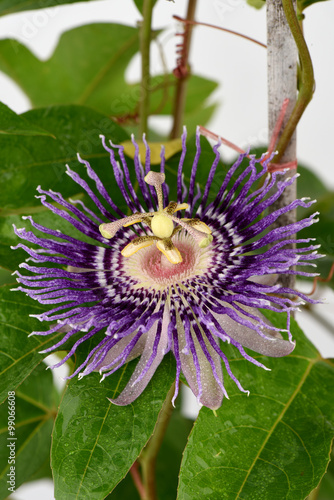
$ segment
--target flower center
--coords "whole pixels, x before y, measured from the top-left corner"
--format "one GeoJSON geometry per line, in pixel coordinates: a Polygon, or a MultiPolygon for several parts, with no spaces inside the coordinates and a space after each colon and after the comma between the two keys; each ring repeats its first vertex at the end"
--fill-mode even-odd
{"type": "Polygon", "coordinates": [[[151,171],[144,177],[147,183],[155,188],[158,201],[158,211],[146,213],[134,213],[133,215],[115,221],[111,223],[104,223],[100,225],[99,230],[104,238],[111,239],[121,227],[126,227],[138,223],[144,223],[149,227],[154,236],[148,235],[142,236],[135,238],[121,250],[122,257],[130,257],[138,251],[152,245],[155,241],[158,250],[167,258],[170,263],[175,265],[181,263],[183,258],[178,247],[175,246],[172,239],[180,230],[185,229],[195,241],[200,248],[206,248],[212,241],[211,229],[204,223],[197,219],[178,218],[172,214],[189,207],[186,203],[179,204],[171,201],[167,207],[163,208],[163,196],[162,185],[165,180],[165,174],[151,171]],[[178,225],[174,228],[174,222],[178,225]]]}
{"type": "Polygon", "coordinates": [[[156,290],[162,290],[171,285],[183,282],[188,279],[196,276],[200,276],[207,271],[211,264],[211,256],[212,252],[210,246],[202,250],[185,231],[181,231],[177,235],[173,237],[173,242],[177,247],[182,257],[182,261],[177,264],[173,264],[162,254],[156,246],[150,246],[126,259],[123,259],[123,267],[126,275],[135,279],[137,283],[136,287],[154,288],[156,290]]]}

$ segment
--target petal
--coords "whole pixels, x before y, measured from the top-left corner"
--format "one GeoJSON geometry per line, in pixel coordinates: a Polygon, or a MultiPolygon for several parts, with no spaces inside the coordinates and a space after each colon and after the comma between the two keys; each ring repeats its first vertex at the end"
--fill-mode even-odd
{"type": "MultiPolygon", "coordinates": [[[[136,331],[120,339],[118,343],[111,348],[106,355],[103,361],[94,371],[101,371],[105,367],[111,365],[116,358],[121,354],[129,343],[135,336],[138,332],[136,331]]],[[[147,334],[143,334],[136,344],[127,358],[126,363],[134,359],[142,353],[144,349],[147,334]]],[[[119,359],[119,364],[121,364],[123,360],[119,359]]]]}
{"type": "MultiPolygon", "coordinates": [[[[196,353],[197,359],[195,359],[192,353],[185,354],[187,350],[184,326],[178,314],[176,313],[179,344],[181,365],[183,373],[192,391],[198,399],[199,403],[212,409],[217,409],[221,406],[223,398],[223,392],[213,373],[212,368],[199,343],[195,335],[192,336],[196,353]],[[200,383],[201,387],[199,387],[198,378],[200,378],[200,383]]],[[[205,340],[206,347],[213,360],[217,375],[223,386],[223,377],[220,357],[208,342],[205,340]]],[[[205,334],[203,338],[205,339],[205,334]]]]}
{"type": "Polygon", "coordinates": [[[255,283],[264,285],[269,286],[274,286],[276,283],[278,278],[278,274],[266,274],[264,275],[255,275],[248,278],[249,280],[255,283]]]}
{"type": "Polygon", "coordinates": [[[112,403],[123,406],[131,403],[143,392],[156,370],[162,360],[167,349],[168,342],[168,337],[167,332],[169,320],[169,313],[166,305],[165,306],[162,323],[162,328],[161,335],[156,355],[150,367],[142,378],[136,383],[137,378],[141,375],[151,357],[158,327],[158,320],[155,323],[147,333],[146,342],[140,359],[128,383],[120,395],[115,399],[109,399],[112,403]]]}
{"type": "MultiPolygon", "coordinates": [[[[295,347],[295,343],[283,339],[280,333],[266,328],[262,329],[263,333],[269,338],[265,338],[261,336],[253,329],[240,324],[235,321],[226,314],[219,314],[212,312],[212,314],[229,337],[239,343],[243,346],[261,354],[272,357],[280,357],[285,356],[291,353],[295,347]]],[[[241,307],[245,310],[247,320],[255,325],[256,323],[254,319],[250,318],[247,314],[247,312],[257,317],[262,321],[268,324],[270,324],[268,320],[257,309],[244,306],[241,307]]]]}

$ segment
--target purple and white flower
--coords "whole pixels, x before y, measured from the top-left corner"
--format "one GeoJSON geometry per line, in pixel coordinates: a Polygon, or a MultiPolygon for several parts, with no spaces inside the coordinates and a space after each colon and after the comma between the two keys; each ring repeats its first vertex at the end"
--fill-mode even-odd
{"type": "Polygon", "coordinates": [[[52,309],[37,316],[39,320],[52,322],[50,330],[31,334],[44,336],[59,331],[63,332],[62,340],[44,352],[61,349],[68,339],[80,332],[81,336],[55,368],[71,357],[81,343],[93,338],[100,332],[104,333],[83,362],[71,376],[84,376],[98,370],[104,379],[134,358],[141,356],[126,388],[113,402],[119,405],[129,404],[142,393],[167,352],[172,351],[176,360],[176,385],[174,400],[177,395],[181,371],[199,402],[213,410],[221,406],[223,396],[227,396],[223,381],[222,360],[228,374],[242,391],[246,392],[231,371],[223,346],[224,342],[232,344],[246,360],[260,367],[266,367],[245,351],[244,347],[266,356],[279,357],[287,355],[295,348],[289,329],[289,315],[306,297],[277,283],[277,276],[286,273],[314,276],[304,271],[293,270],[294,266],[314,265],[313,261],[318,258],[317,245],[310,244],[310,239],[296,239],[293,234],[317,221],[315,214],[299,222],[275,229],[269,229],[278,216],[299,206],[308,208],[313,202],[304,199],[295,201],[280,210],[260,217],[295,179],[279,180],[280,173],[267,174],[269,158],[264,161],[251,156],[247,168],[240,166],[245,154],[230,168],[214,196],[212,187],[217,168],[222,171],[217,144],[213,149],[216,155],[203,190],[196,182],[196,173],[201,153],[199,133],[196,137],[197,150],[188,187],[183,177],[183,165],[186,153],[186,132],[182,137],[182,152],[177,174],[177,201],[171,201],[165,178],[165,160],[162,148],[160,172],[150,170],[150,150],[146,143],[145,166],[141,164],[138,145],[132,140],[135,147],[134,166],[137,192],[131,178],[122,146],[108,145],[102,136],[103,147],[109,152],[115,180],[115,186],[104,186],[88,162],[78,156],[79,162],[85,165],[89,177],[96,185],[95,191],[74,171],[67,167],[67,173],[87,194],[96,205],[95,214],[80,201],[67,202],[60,193],[37,188],[43,205],[95,242],[87,243],[54,229],[44,227],[27,217],[33,227],[46,236],[40,237],[25,229],[13,228],[19,237],[42,248],[35,250],[21,243],[14,248],[24,248],[33,264],[26,262],[19,266],[31,272],[25,276],[16,271],[19,289],[42,304],[52,305],[52,309]],[[279,329],[270,324],[258,308],[287,313],[286,341],[279,329]],[[116,189],[120,190],[131,215],[124,214],[109,195],[116,189]],[[298,242],[298,249],[286,248],[287,243],[298,242]],[[286,294],[294,294],[298,300],[293,300],[286,294]],[[259,188],[250,191],[255,182],[259,188]]]}

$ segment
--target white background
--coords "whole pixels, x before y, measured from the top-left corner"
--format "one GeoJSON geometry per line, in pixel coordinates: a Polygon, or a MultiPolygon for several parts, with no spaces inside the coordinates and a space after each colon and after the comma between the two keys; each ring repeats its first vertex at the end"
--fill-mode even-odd
{"type": "MultiPolygon", "coordinates": [[[[219,109],[208,126],[211,130],[242,147],[267,143],[266,50],[243,39],[215,30],[203,27],[195,27],[190,60],[192,71],[217,81],[221,84],[211,100],[220,103],[219,109]]],[[[304,31],[314,64],[316,83],[316,93],[298,128],[298,157],[303,163],[312,167],[327,185],[334,189],[334,177],[332,148],[333,144],[333,116],[334,108],[332,94],[334,74],[333,64],[334,36],[333,24],[334,18],[334,2],[322,2],[307,9],[304,31]]],[[[50,58],[62,32],[77,26],[94,22],[117,22],[134,26],[140,15],[131,0],[107,0],[50,8],[7,16],[0,19],[0,38],[14,38],[25,44],[41,59],[50,58]]],[[[258,11],[249,7],[244,0],[198,0],[196,19],[202,22],[211,23],[243,33],[265,43],[266,39],[265,9],[258,11]]],[[[153,24],[155,28],[169,27],[161,36],[169,69],[175,68],[175,33],[179,26],[172,18],[173,13],[185,17],[187,1],[177,0],[173,3],[166,0],[159,0],[154,11],[153,24]]],[[[297,319],[325,357],[334,356],[334,339],[304,312],[297,319]]],[[[0,99],[19,113],[29,109],[29,103],[18,87],[4,75],[0,74],[0,99]]],[[[44,499],[53,499],[52,487],[46,480],[19,488],[15,495],[16,500],[44,499]]],[[[317,306],[318,311],[333,323],[334,317],[333,312],[334,298],[329,289],[322,289],[321,295],[326,301],[325,305],[317,306]]],[[[139,57],[135,56],[126,75],[129,80],[139,79],[139,57]]],[[[163,70],[155,48],[152,54],[152,73],[158,73],[163,70]]],[[[224,153],[227,158],[235,155],[225,148],[224,153]]]]}

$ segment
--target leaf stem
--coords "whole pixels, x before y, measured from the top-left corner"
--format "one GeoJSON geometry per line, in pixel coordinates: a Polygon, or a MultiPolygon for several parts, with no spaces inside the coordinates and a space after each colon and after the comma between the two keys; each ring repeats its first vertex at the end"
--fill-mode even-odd
{"type": "Polygon", "coordinates": [[[289,26],[298,50],[300,62],[300,83],[298,98],[288,121],[277,144],[278,153],[274,160],[277,164],[281,159],[302,115],[312,98],[314,89],[314,75],[312,62],[308,48],[303,35],[302,29],[293,5],[292,0],[282,0],[283,9],[289,26]]]}
{"type": "Polygon", "coordinates": [[[150,53],[151,35],[152,13],[154,4],[154,0],[143,0],[143,19],[140,32],[141,69],[141,93],[139,107],[139,115],[140,119],[139,132],[140,136],[147,132],[148,128],[149,105],[150,89],[150,53]]]}
{"type": "Polygon", "coordinates": [[[138,492],[141,500],[145,500],[146,495],[144,486],[143,486],[141,478],[138,469],[138,461],[137,462],[136,460],[130,469],[130,473],[132,477],[133,481],[138,492]]]}
{"type": "MultiPolygon", "coordinates": [[[[187,87],[189,75],[187,71],[185,74],[180,74],[180,75],[177,81],[174,105],[174,110],[173,114],[174,118],[173,125],[170,136],[171,140],[180,136],[183,123],[184,114],[186,99],[187,87]]],[[[185,68],[188,64],[188,58],[190,47],[193,26],[189,24],[184,27],[185,31],[184,47],[182,51],[183,65],[185,68]]],[[[197,0],[189,0],[186,18],[187,21],[193,21],[195,14],[197,0]]]]}
{"type": "Polygon", "coordinates": [[[158,417],[156,425],[152,435],[143,451],[139,459],[142,468],[143,482],[146,494],[144,498],[146,500],[157,500],[155,474],[156,459],[158,454],[171,416],[173,411],[172,400],[175,388],[175,381],[171,387],[164,402],[158,417]]]}

